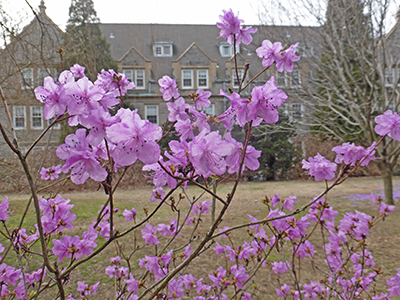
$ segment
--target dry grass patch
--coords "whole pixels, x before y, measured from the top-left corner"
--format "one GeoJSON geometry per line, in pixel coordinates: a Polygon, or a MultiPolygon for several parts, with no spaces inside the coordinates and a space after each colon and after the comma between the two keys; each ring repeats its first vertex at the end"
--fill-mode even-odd
{"type": "MultiPolygon", "coordinates": [[[[268,215],[268,208],[261,202],[266,196],[271,197],[278,192],[281,199],[296,194],[299,201],[298,206],[304,205],[325,188],[324,183],[311,181],[284,181],[241,184],[229,209],[219,228],[227,226],[231,227],[249,221],[247,213],[261,220],[268,215]]],[[[381,289],[386,279],[394,275],[400,264],[400,251],[398,247],[400,240],[400,227],[398,221],[400,217],[400,210],[396,209],[387,219],[371,231],[372,237],[367,247],[374,257],[377,266],[382,265],[384,273],[376,288],[381,289]]],[[[88,264],[81,266],[73,273],[67,288],[67,292],[76,292],[76,281],[84,280],[90,283],[94,283],[98,280],[102,280],[100,291],[104,298],[112,297],[113,291],[110,287],[113,281],[105,275],[104,270],[109,264],[109,257],[122,254],[117,250],[123,248],[125,255],[132,254],[136,240],[138,245],[143,245],[140,229],[107,248],[104,252],[96,257],[88,264]]],[[[327,198],[330,204],[341,213],[357,210],[374,215],[377,209],[368,201],[351,200],[343,197],[356,194],[369,194],[373,192],[379,192],[382,187],[382,180],[378,178],[352,178],[330,192],[327,198]]],[[[79,192],[62,194],[65,199],[69,198],[75,206],[72,212],[77,215],[74,230],[65,234],[78,234],[86,229],[95,220],[95,216],[101,205],[107,201],[107,197],[102,190],[95,192],[79,192]]],[[[146,187],[130,190],[120,190],[115,193],[115,205],[119,210],[115,218],[115,226],[117,230],[122,231],[130,225],[125,222],[122,212],[133,207],[137,210],[137,221],[143,220],[147,211],[152,211],[157,204],[149,201],[151,189],[146,187]]],[[[279,287],[279,282],[290,281],[288,276],[278,276],[262,268],[259,274],[248,282],[248,292],[252,293],[255,286],[258,294],[252,299],[275,299],[275,289],[279,287]]],[[[221,265],[228,269],[227,261],[216,256],[212,244],[209,249],[201,254],[184,272],[191,273],[197,278],[201,276],[205,277],[203,283],[208,283],[208,273],[213,271],[221,265]]],[[[218,239],[219,244],[233,244],[236,248],[245,240],[251,240],[246,228],[230,234],[230,241],[226,238],[218,239]]],[[[10,206],[15,215],[21,215],[30,196],[14,194],[9,196],[10,206]]],[[[149,223],[154,226],[160,223],[169,224],[170,218],[179,216],[166,204],[149,223]]],[[[313,267],[309,258],[301,262],[302,278],[315,280],[321,277],[321,273],[313,267]]],[[[154,255],[155,251],[154,247],[147,246],[136,251],[132,264],[132,273],[137,276],[142,273],[138,266],[138,258],[148,255],[154,255]]],[[[210,222],[210,215],[202,217],[201,225],[196,235],[200,238],[208,230],[210,222]]],[[[232,184],[222,184],[218,189],[218,194],[225,198],[232,188],[232,184]]],[[[188,227],[172,245],[175,249],[179,244],[187,239],[191,233],[188,227]]],[[[199,188],[190,186],[186,195],[191,199],[201,192],[199,188]]],[[[182,221],[189,207],[185,198],[180,205],[181,212],[180,219],[182,221]]],[[[26,225],[32,225],[35,221],[33,208],[31,205],[26,221],[26,225]]],[[[273,251],[270,260],[280,260],[289,253],[273,251]]],[[[12,217],[7,223],[10,230],[18,226],[16,219],[12,217]]],[[[323,244],[318,234],[311,240],[318,248],[323,244]]],[[[180,255],[184,249],[176,252],[177,257],[175,263],[179,263],[182,259],[180,255]]],[[[321,260],[322,251],[318,250],[316,260],[321,260]]],[[[395,186],[400,186],[400,178],[395,178],[395,186]]],[[[204,196],[200,201],[211,200],[211,196],[204,196]]],[[[173,195],[174,199],[178,202],[180,192],[173,195]]],[[[164,246],[167,240],[163,239],[158,251],[164,246]]],[[[199,242],[195,240],[191,243],[193,247],[199,242]]],[[[61,267],[66,266],[67,262],[63,260],[61,267]]],[[[103,243],[104,239],[100,239],[99,244],[103,243]]],[[[250,267],[254,262],[248,262],[250,267]]]]}

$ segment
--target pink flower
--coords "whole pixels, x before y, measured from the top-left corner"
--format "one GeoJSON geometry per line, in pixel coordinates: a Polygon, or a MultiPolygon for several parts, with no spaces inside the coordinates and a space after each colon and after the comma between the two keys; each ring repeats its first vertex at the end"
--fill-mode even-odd
{"type": "Polygon", "coordinates": [[[235,266],[231,267],[231,272],[236,282],[237,287],[240,289],[244,288],[243,287],[242,282],[246,281],[248,280],[250,276],[247,274],[246,273],[246,269],[242,266],[233,265],[235,266]]]}
{"type": "Polygon", "coordinates": [[[160,156],[160,149],[156,141],[161,138],[162,134],[161,128],[152,124],[147,120],[142,120],[136,111],[121,108],[116,115],[121,121],[106,128],[106,135],[109,140],[116,145],[112,152],[112,155],[119,166],[128,166],[136,162],[137,158],[146,164],[152,164],[157,162],[160,156]]]}
{"type": "Polygon", "coordinates": [[[196,215],[205,214],[209,213],[209,209],[211,205],[211,202],[209,201],[205,201],[203,202],[199,202],[199,204],[198,205],[194,205],[194,214],[196,215]]]}
{"type": "Polygon", "coordinates": [[[129,279],[124,279],[124,282],[127,283],[127,291],[130,293],[135,292],[133,293],[137,294],[138,288],[138,281],[134,279],[134,278],[130,272],[129,275],[129,279]]]}
{"type": "Polygon", "coordinates": [[[207,177],[211,176],[212,174],[221,175],[225,173],[227,165],[223,157],[231,153],[232,147],[229,143],[221,139],[219,132],[215,131],[209,133],[204,129],[200,134],[195,137],[194,140],[188,143],[189,153],[189,157],[195,169],[197,174],[206,176],[207,177]]]}
{"type": "Polygon", "coordinates": [[[188,244],[183,253],[186,260],[189,256],[190,256],[193,251],[193,250],[190,249],[190,246],[192,245],[188,244]]]}
{"type": "Polygon", "coordinates": [[[8,198],[9,197],[5,196],[5,201],[4,199],[0,205],[0,220],[5,221],[9,218],[9,214],[10,212],[8,211],[9,205],[8,198]]]}
{"type": "Polygon", "coordinates": [[[152,191],[152,196],[150,197],[150,201],[153,202],[157,200],[157,201],[161,202],[161,201],[163,198],[165,194],[165,191],[161,188],[163,187],[158,187],[160,188],[157,188],[153,190],[152,191]]]}
{"type": "Polygon", "coordinates": [[[125,221],[130,222],[134,220],[136,213],[136,209],[133,208],[133,209],[129,211],[130,210],[125,209],[123,213],[121,214],[125,217],[125,221]]]}
{"type": "Polygon", "coordinates": [[[159,243],[156,233],[157,235],[157,227],[154,227],[149,224],[151,223],[147,223],[145,228],[141,230],[143,239],[146,240],[144,241],[150,245],[152,244],[156,245],[160,244],[159,243]]]}
{"type": "Polygon", "coordinates": [[[375,117],[375,121],[377,124],[375,127],[375,131],[378,135],[383,136],[387,135],[393,139],[399,141],[400,141],[400,116],[395,111],[394,113],[390,110],[388,110],[382,115],[375,117]]]}
{"type": "Polygon", "coordinates": [[[61,85],[54,82],[53,78],[49,76],[44,79],[44,87],[37,87],[34,92],[35,92],[35,96],[40,102],[44,103],[43,115],[46,120],[48,120],[55,116],[59,116],[64,114],[66,110],[67,102],[67,98],[62,95],[62,89],[61,85]]]}
{"type": "Polygon", "coordinates": [[[72,73],[75,79],[77,79],[85,77],[85,67],[78,65],[80,64],[76,64],[70,68],[70,70],[72,73]]]}
{"type": "Polygon", "coordinates": [[[209,107],[211,103],[209,99],[210,95],[211,97],[211,92],[207,91],[207,92],[202,89],[198,89],[193,99],[196,109],[200,110],[200,109],[204,107],[204,108],[209,107]]]}
{"type": "Polygon", "coordinates": [[[223,10],[223,15],[220,15],[219,18],[221,22],[216,23],[217,27],[221,29],[220,36],[218,37],[222,37],[229,40],[228,41],[231,45],[232,43],[232,35],[237,35],[240,31],[240,24],[244,22],[244,21],[235,16],[231,9],[228,10],[230,11],[223,10]]]}
{"type": "Polygon", "coordinates": [[[281,261],[277,262],[273,262],[273,266],[272,268],[275,273],[275,274],[284,273],[288,272],[288,265],[290,269],[290,265],[289,262],[281,261]]]}
{"type": "Polygon", "coordinates": [[[282,56],[283,56],[282,60],[278,61],[277,60],[276,67],[278,72],[283,72],[281,71],[285,70],[288,72],[292,72],[293,70],[293,62],[296,61],[300,60],[300,57],[295,54],[296,50],[295,48],[297,47],[299,43],[295,43],[297,44],[292,45],[286,50],[282,52],[282,56]]]}
{"type": "Polygon", "coordinates": [[[103,168],[98,160],[100,154],[102,159],[107,159],[106,153],[100,153],[89,147],[89,144],[86,138],[86,130],[81,128],[76,130],[75,134],[68,135],[65,139],[65,143],[59,146],[56,151],[57,156],[61,159],[67,160],[61,170],[66,173],[70,169],[72,169],[71,174],[71,181],[77,184],[82,184],[90,177],[96,181],[104,181],[108,174],[107,171],[103,168]]]}
{"type": "Polygon", "coordinates": [[[61,173],[61,165],[57,165],[59,166],[52,166],[48,168],[45,168],[43,167],[40,172],[41,178],[43,180],[53,180],[58,178],[60,173],[61,173]]]}
{"type": "Polygon", "coordinates": [[[302,164],[303,162],[303,169],[309,170],[308,173],[311,176],[315,176],[315,181],[320,181],[324,179],[326,180],[330,180],[334,178],[335,176],[335,172],[337,168],[336,164],[331,162],[322,156],[318,153],[314,158],[310,157],[308,163],[307,161],[303,159],[302,164]]]}
{"type": "Polygon", "coordinates": [[[390,294],[390,297],[400,296],[400,269],[398,269],[397,272],[397,274],[388,280],[387,279],[388,290],[390,294]]]}
{"type": "Polygon", "coordinates": [[[256,51],[257,55],[263,59],[261,64],[265,67],[267,67],[271,66],[274,62],[281,61],[282,59],[282,54],[279,52],[282,50],[282,46],[280,42],[276,42],[272,44],[269,40],[264,40],[261,47],[259,47],[256,51]]]}
{"type": "Polygon", "coordinates": [[[282,90],[277,88],[275,81],[275,77],[271,76],[270,80],[263,86],[258,86],[254,87],[251,93],[251,97],[252,101],[248,104],[249,112],[249,119],[254,120],[259,116],[267,123],[271,124],[276,123],[279,119],[277,108],[283,104],[288,97],[282,90]]]}
{"type": "Polygon", "coordinates": [[[59,256],[58,263],[59,263],[65,258],[72,258],[77,251],[78,253],[78,245],[80,241],[80,240],[79,236],[75,236],[73,237],[69,236],[65,236],[59,240],[53,240],[54,247],[52,249],[53,253],[57,256],[59,256]]]}
{"type": "MultiPolygon", "coordinates": [[[[241,159],[243,152],[243,144],[237,141],[231,137],[231,133],[227,132],[224,136],[224,139],[230,143],[233,147],[231,154],[226,157],[226,161],[229,167],[227,172],[231,174],[239,172],[239,167],[241,159]]],[[[241,172],[243,172],[245,167],[251,170],[256,170],[259,168],[259,164],[258,159],[261,155],[261,151],[256,150],[252,145],[247,145],[246,152],[244,162],[241,172]]]]}
{"type": "Polygon", "coordinates": [[[189,119],[189,115],[187,114],[185,110],[190,108],[190,105],[186,103],[185,102],[184,98],[181,97],[179,98],[173,102],[169,102],[167,103],[167,107],[170,112],[168,116],[168,120],[171,122],[174,122],[178,120],[180,121],[184,121],[189,119]]]}
{"type": "Polygon", "coordinates": [[[285,200],[283,203],[282,209],[285,210],[287,210],[292,211],[294,207],[293,206],[293,205],[299,203],[295,200],[298,198],[294,195],[295,196],[290,196],[286,199],[285,200]]]}
{"type": "Polygon", "coordinates": [[[180,95],[178,92],[178,87],[175,81],[168,76],[166,75],[157,81],[160,86],[160,91],[163,95],[163,100],[168,101],[173,98],[177,99],[180,95]]]}

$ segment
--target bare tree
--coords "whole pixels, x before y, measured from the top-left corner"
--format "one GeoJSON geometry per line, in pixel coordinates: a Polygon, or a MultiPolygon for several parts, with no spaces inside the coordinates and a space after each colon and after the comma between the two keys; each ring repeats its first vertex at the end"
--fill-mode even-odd
{"type": "MultiPolygon", "coordinates": [[[[308,113],[307,117],[301,120],[301,124],[312,132],[330,136],[342,142],[353,142],[368,146],[378,138],[374,130],[375,123],[374,118],[388,110],[398,111],[400,101],[399,86],[400,68],[400,20],[398,14],[396,26],[390,26],[393,8],[393,3],[389,0],[330,0],[324,1],[300,0],[294,3],[298,12],[307,14],[311,23],[318,22],[321,26],[315,35],[307,37],[308,43],[313,45],[314,56],[310,63],[310,71],[307,76],[303,76],[302,86],[297,93],[308,113]],[[388,26],[393,27],[389,32],[388,26]]],[[[385,140],[378,149],[378,154],[380,158],[377,163],[384,179],[385,201],[393,205],[393,195],[392,176],[397,165],[400,152],[399,142],[385,140]]],[[[299,14],[291,18],[295,22],[308,20],[304,15],[299,14]]]]}

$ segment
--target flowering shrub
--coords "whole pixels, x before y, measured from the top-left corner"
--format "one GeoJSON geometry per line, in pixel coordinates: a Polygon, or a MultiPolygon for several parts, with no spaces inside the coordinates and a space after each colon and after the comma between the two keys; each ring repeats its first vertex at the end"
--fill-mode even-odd
{"type": "MultiPolygon", "coordinates": [[[[246,167],[252,170],[258,169],[260,152],[248,144],[252,128],[264,122],[276,123],[279,118],[277,108],[286,101],[287,95],[276,86],[274,76],[262,86],[254,87],[248,100],[239,95],[245,87],[229,94],[221,91],[231,102],[229,109],[216,118],[209,117],[201,109],[210,105],[210,93],[199,90],[189,95],[191,106],[180,95],[175,81],[166,75],[159,80],[160,90],[170,112],[168,118],[180,136],[180,141],[170,141],[168,151],[162,154],[158,144],[169,132],[140,118],[136,110],[124,109],[121,102],[125,93],[134,87],[123,74],[103,70],[93,84],[84,75],[83,67],[77,65],[61,73],[57,82],[47,76],[43,86],[35,89],[35,95],[44,105],[45,119],[56,118],[50,127],[67,118],[70,125],[84,126],[66,137],[65,143],[59,146],[56,153],[65,163],[61,166],[43,168],[40,175],[43,180],[55,180],[63,171],[74,184],[82,184],[90,178],[101,183],[108,197],[91,224],[79,235],[71,236],[65,229],[73,229],[77,216],[71,212],[73,204],[59,194],[40,198],[25,159],[34,145],[23,156],[16,140],[13,144],[3,129],[2,134],[8,144],[20,159],[31,187],[37,222],[35,231],[19,228],[11,232],[7,226],[11,214],[7,197],[0,205],[0,218],[3,222],[5,242],[0,251],[5,252],[0,265],[0,294],[3,299],[36,299],[48,290],[60,299],[98,299],[99,282],[92,285],[79,280],[74,293],[65,293],[65,286],[76,270],[123,237],[132,234],[135,246],[132,254],[128,254],[120,247],[103,273],[114,281],[115,299],[252,299],[258,292],[251,289],[251,282],[259,268],[268,268],[276,275],[290,273],[292,281],[283,283],[276,291],[277,296],[284,299],[388,299],[399,294],[399,273],[387,281],[387,293],[377,294],[371,287],[381,274],[366,246],[372,228],[395,209],[378,199],[379,211],[374,218],[358,211],[347,213],[340,219],[325,197],[331,189],[346,180],[355,169],[374,159],[375,150],[386,135],[398,139],[399,125],[397,113],[388,112],[376,118],[376,132],[384,137],[367,149],[347,143],[333,149],[338,154],[334,164],[320,155],[303,162],[304,167],[317,181],[337,179],[305,206],[295,209],[298,200],[295,195],[281,200],[277,194],[264,200],[266,218],[259,220],[250,215],[247,223],[230,228],[220,228],[220,224],[235,197],[241,174],[246,167]],[[155,187],[148,199],[158,205],[140,219],[135,208],[125,209],[122,213],[116,208],[113,195],[120,179],[115,180],[116,170],[133,165],[138,160],[145,164],[143,169],[153,181],[155,187]],[[309,241],[318,226],[327,237],[321,248],[326,259],[318,268],[322,271],[321,280],[308,282],[301,279],[297,260],[313,260],[317,247],[309,241]],[[186,272],[186,267],[205,250],[226,259],[225,266],[211,266],[207,277],[201,278],[186,272]],[[225,197],[220,196],[207,185],[207,178],[221,179],[233,175],[235,179],[231,192],[225,197]],[[217,131],[211,131],[212,122],[222,122],[229,132],[234,123],[245,128],[246,134],[243,141],[236,141],[228,131],[223,136],[217,131]],[[170,197],[178,189],[185,193],[187,183],[194,184],[203,190],[203,194],[193,199],[180,195],[179,202],[170,197]],[[224,239],[237,229],[248,227],[248,239],[238,246],[224,239]],[[158,223],[154,217],[167,204],[176,215],[168,224],[158,223]],[[213,214],[212,223],[203,236],[196,237],[205,214],[213,214]],[[127,229],[118,228],[114,220],[120,213],[129,224],[127,229]],[[15,250],[20,268],[9,266],[10,249],[15,250]],[[270,263],[269,258],[275,252],[285,251],[284,259],[270,263]],[[42,263],[33,270],[28,264],[32,256],[39,256],[42,263]],[[212,196],[220,205],[207,201],[200,201],[204,193],[212,196]],[[149,249],[144,257],[135,256],[137,249],[149,249]],[[189,210],[183,214],[180,205],[185,200],[189,205],[189,210]],[[109,109],[119,109],[112,117],[109,109]]],[[[278,72],[293,70],[293,62],[300,59],[295,54],[296,43],[284,51],[280,42],[264,41],[257,51],[266,70],[275,63],[278,72]]],[[[230,11],[224,11],[217,26],[222,29],[220,35],[235,47],[242,43],[249,44],[256,29],[241,26],[242,21],[230,11]]]]}

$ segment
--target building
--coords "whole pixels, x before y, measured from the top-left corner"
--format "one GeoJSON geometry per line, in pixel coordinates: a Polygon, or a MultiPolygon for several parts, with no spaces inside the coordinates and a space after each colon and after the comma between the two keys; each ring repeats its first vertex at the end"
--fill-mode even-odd
{"type": "MultiPolygon", "coordinates": [[[[129,92],[127,99],[139,112],[143,117],[158,125],[164,124],[169,112],[159,90],[158,81],[162,76],[167,75],[176,80],[181,95],[188,99],[187,95],[199,89],[203,89],[212,92],[211,100],[212,105],[206,109],[207,114],[220,115],[228,107],[227,99],[219,95],[221,89],[227,92],[229,88],[236,90],[239,86],[235,72],[234,47],[219,37],[219,29],[214,25],[181,25],[159,24],[100,24],[101,31],[111,46],[111,54],[118,62],[120,71],[136,84],[136,89],[129,92]]],[[[256,79],[242,92],[242,96],[249,96],[252,89],[255,85],[263,85],[272,76],[276,76],[276,84],[290,96],[285,108],[293,118],[301,118],[303,113],[303,107],[300,101],[295,101],[296,93],[307,78],[309,61],[315,54],[317,45],[307,42],[310,35],[314,35],[319,28],[313,27],[273,26],[254,26],[259,29],[253,36],[253,42],[249,45],[240,45],[236,50],[238,54],[236,58],[240,77],[245,73],[245,66],[249,65],[245,83],[263,70],[262,61],[256,54],[256,49],[261,46],[262,40],[281,41],[286,47],[299,41],[298,51],[302,58],[295,66],[292,73],[279,73],[272,67],[256,79]]]]}
{"type": "MultiPolygon", "coordinates": [[[[162,125],[167,119],[168,111],[159,89],[158,80],[166,74],[177,81],[181,95],[188,99],[187,95],[201,88],[212,92],[210,107],[206,109],[207,114],[220,115],[230,104],[227,99],[219,95],[221,89],[228,93],[228,88],[237,89],[239,85],[234,71],[235,67],[234,48],[219,36],[219,29],[214,25],[129,24],[100,24],[101,31],[110,45],[113,58],[118,62],[119,72],[123,72],[128,78],[136,84],[136,89],[129,91],[125,101],[132,104],[142,117],[157,125],[162,125]]],[[[32,143],[49,123],[43,119],[43,105],[34,98],[34,88],[43,84],[44,77],[49,76],[57,77],[60,66],[60,57],[57,50],[62,43],[62,32],[46,14],[46,8],[42,0],[35,18],[18,36],[10,38],[10,42],[0,54],[2,72],[0,82],[5,92],[12,116],[12,120],[22,151],[26,151],[32,143]]],[[[299,89],[307,79],[309,72],[309,62],[318,52],[317,45],[309,41],[310,35],[314,36],[320,28],[314,27],[272,26],[255,26],[258,30],[253,36],[253,42],[249,45],[240,45],[237,49],[236,63],[241,78],[245,72],[246,65],[249,65],[245,83],[263,70],[262,61],[256,54],[256,49],[261,46],[263,40],[279,41],[286,47],[298,42],[298,50],[301,60],[296,62],[292,73],[279,73],[272,67],[256,79],[242,92],[242,96],[249,96],[253,86],[262,85],[272,76],[276,76],[277,86],[283,90],[290,96],[284,108],[292,119],[303,118],[303,105],[297,97],[299,89]]],[[[50,138],[45,137],[34,149],[43,149],[47,143],[54,147],[59,144],[60,126],[53,128],[50,138]]],[[[7,156],[11,153],[2,140],[0,144],[0,156],[7,156]]],[[[6,120],[3,107],[1,110],[1,120],[6,120]]]]}
{"type": "MultiPolygon", "coordinates": [[[[43,84],[43,80],[47,76],[57,77],[57,71],[60,67],[60,59],[57,49],[61,44],[62,32],[58,26],[46,15],[44,1],[42,0],[36,17],[17,35],[10,35],[8,44],[0,52],[0,64],[1,68],[0,77],[0,84],[3,90],[12,116],[12,120],[16,135],[21,149],[24,153],[32,143],[48,125],[50,122],[43,119],[43,105],[34,97],[34,88],[43,84]]],[[[51,135],[49,134],[39,143],[35,147],[33,150],[43,150],[48,141],[51,146],[57,146],[59,142],[59,127],[56,126],[51,135]]],[[[8,119],[5,113],[3,104],[1,101],[0,114],[1,122],[5,125],[10,137],[12,136],[10,130],[8,119]]],[[[8,156],[12,153],[1,137],[0,148],[0,156],[8,156]]]]}

